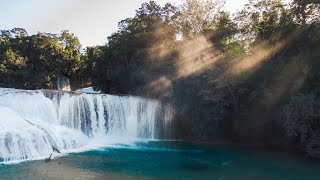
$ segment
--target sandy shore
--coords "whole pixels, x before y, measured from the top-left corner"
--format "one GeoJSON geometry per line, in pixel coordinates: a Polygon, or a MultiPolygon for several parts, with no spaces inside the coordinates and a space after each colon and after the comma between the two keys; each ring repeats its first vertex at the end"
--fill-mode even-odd
{"type": "Polygon", "coordinates": [[[106,172],[100,173],[92,171],[77,168],[69,167],[59,163],[59,162],[55,160],[47,163],[42,163],[35,165],[30,168],[30,175],[32,175],[31,179],[44,179],[49,180],[58,179],[64,180],[85,179],[104,179],[117,180],[138,179],[151,179],[153,178],[133,176],[112,173],[106,172]]]}

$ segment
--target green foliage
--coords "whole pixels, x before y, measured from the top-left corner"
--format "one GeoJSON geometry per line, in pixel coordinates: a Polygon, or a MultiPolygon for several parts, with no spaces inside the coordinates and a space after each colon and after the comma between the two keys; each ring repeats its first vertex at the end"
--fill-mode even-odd
{"type": "MultiPolygon", "coordinates": [[[[317,3],[306,1],[296,1],[288,6],[279,0],[253,0],[240,11],[233,16],[223,10],[225,1],[187,0],[181,5],[176,7],[170,4],[161,7],[152,1],[143,4],[136,12],[135,17],[123,20],[119,24],[119,30],[108,38],[108,44],[100,48],[101,52],[95,59],[95,64],[92,79],[94,85],[103,91],[109,93],[127,93],[155,97],[163,101],[172,103],[177,108],[175,126],[175,133],[177,138],[194,138],[206,140],[212,140],[218,137],[224,137],[261,142],[279,142],[283,134],[282,124],[280,118],[282,105],[288,103],[291,97],[300,92],[308,92],[317,93],[320,76],[317,70],[319,66],[319,53],[313,50],[319,47],[319,21],[311,15],[302,16],[301,12],[310,10],[306,7],[312,7],[315,13],[317,3]],[[199,71],[190,74],[185,77],[176,77],[184,63],[192,69],[211,60],[219,55],[215,63],[201,67],[199,71]],[[258,63],[240,75],[232,75],[231,69],[242,68],[247,65],[242,63],[249,60],[253,61],[260,58],[258,63]],[[199,37],[205,37],[211,45],[199,52],[188,52],[207,44],[196,43],[199,37]],[[271,129],[280,133],[270,134],[271,129]],[[264,53],[271,53],[267,57],[264,53]],[[191,55],[186,57],[184,53],[191,55]]],[[[184,69],[188,74],[189,69],[184,69]]]]}
{"type": "Polygon", "coordinates": [[[220,14],[221,10],[225,3],[225,1],[198,0],[185,0],[181,7],[180,8],[180,12],[178,20],[179,29],[183,35],[184,38],[186,39],[194,37],[197,33],[201,33],[205,31],[211,30],[215,28],[215,23],[219,20],[217,20],[220,16],[220,14]]]}
{"type": "Polygon", "coordinates": [[[240,11],[237,15],[238,24],[240,25],[242,33],[251,41],[255,40],[256,41],[266,41],[264,40],[273,41],[278,39],[282,36],[291,31],[294,27],[294,23],[291,14],[282,2],[281,0],[269,0],[265,1],[257,0],[251,0],[245,7],[242,11],[240,11]]]}
{"type": "Polygon", "coordinates": [[[110,93],[128,93],[130,84],[130,82],[139,82],[136,80],[129,81],[130,77],[137,77],[129,70],[133,67],[138,66],[143,66],[149,63],[146,57],[150,48],[158,46],[167,47],[171,47],[175,45],[176,31],[173,21],[176,15],[176,8],[170,4],[166,4],[163,8],[158,5],[153,1],[147,3],[143,3],[136,13],[135,17],[123,20],[118,24],[119,30],[108,38],[108,43],[103,49],[103,55],[101,56],[101,60],[98,60],[93,76],[98,78],[93,79],[93,83],[98,88],[110,93]]]}
{"type": "Polygon", "coordinates": [[[79,68],[80,58],[81,57],[80,50],[81,46],[78,39],[67,31],[64,31],[59,35],[47,33],[37,33],[39,34],[29,36],[25,30],[21,28],[15,28],[11,30],[2,30],[0,38],[0,64],[1,70],[0,83],[2,87],[10,87],[30,89],[41,88],[51,88],[54,86],[55,78],[60,75],[64,75],[73,78],[73,76],[79,68]]]}
{"type": "Polygon", "coordinates": [[[319,21],[320,7],[320,2],[317,0],[294,0],[294,1],[291,5],[292,13],[294,17],[296,22],[303,25],[307,23],[307,22],[311,23],[309,22],[319,21]]]}
{"type": "Polygon", "coordinates": [[[236,23],[232,21],[229,14],[226,12],[220,12],[219,14],[219,18],[217,18],[216,23],[213,29],[211,30],[207,30],[204,32],[211,33],[211,38],[210,38],[215,47],[219,49],[223,54],[225,59],[233,59],[238,57],[244,54],[245,52],[243,45],[235,38],[236,34],[240,32],[239,28],[238,28],[236,23]]]}
{"type": "Polygon", "coordinates": [[[284,108],[284,119],[285,121],[284,126],[288,135],[291,136],[297,136],[302,147],[309,155],[320,158],[320,110],[319,112],[320,106],[320,99],[313,95],[309,94],[299,94],[291,99],[291,100],[284,108]]]}

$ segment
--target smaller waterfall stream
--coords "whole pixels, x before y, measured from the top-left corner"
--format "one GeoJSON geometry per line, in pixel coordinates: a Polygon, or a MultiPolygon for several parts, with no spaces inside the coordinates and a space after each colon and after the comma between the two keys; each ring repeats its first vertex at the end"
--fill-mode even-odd
{"type": "Polygon", "coordinates": [[[99,94],[80,94],[49,90],[38,90],[32,91],[0,88],[0,162],[29,159],[42,158],[47,157],[52,151],[52,146],[56,147],[64,152],[68,152],[105,146],[111,143],[115,143],[132,142],[138,140],[144,140],[155,139],[159,137],[161,130],[171,117],[166,113],[162,116],[163,108],[159,101],[129,96],[118,96],[99,94]],[[164,120],[165,123],[160,123],[164,120]]]}

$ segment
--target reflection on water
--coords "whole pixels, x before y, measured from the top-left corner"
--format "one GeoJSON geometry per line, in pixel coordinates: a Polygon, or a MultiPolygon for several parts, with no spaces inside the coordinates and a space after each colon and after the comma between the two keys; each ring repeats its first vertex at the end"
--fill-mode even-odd
{"type": "Polygon", "coordinates": [[[93,151],[69,155],[64,157],[57,158],[48,163],[41,161],[26,162],[14,165],[0,165],[0,179],[222,179],[282,179],[306,179],[311,180],[320,178],[320,162],[302,157],[295,156],[277,152],[269,152],[261,150],[244,148],[240,148],[224,145],[212,145],[194,144],[182,142],[171,142],[156,141],[150,142],[137,143],[134,145],[121,145],[93,151]]]}

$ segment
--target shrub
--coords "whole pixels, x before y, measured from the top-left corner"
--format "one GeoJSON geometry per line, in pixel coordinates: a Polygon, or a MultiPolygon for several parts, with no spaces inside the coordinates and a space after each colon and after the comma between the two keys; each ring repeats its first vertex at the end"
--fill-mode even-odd
{"type": "Polygon", "coordinates": [[[300,144],[304,151],[306,151],[309,156],[320,158],[320,98],[314,95],[310,94],[299,94],[291,99],[291,101],[284,107],[283,111],[285,123],[284,122],[284,127],[286,131],[289,136],[294,136],[298,137],[300,144]]]}

